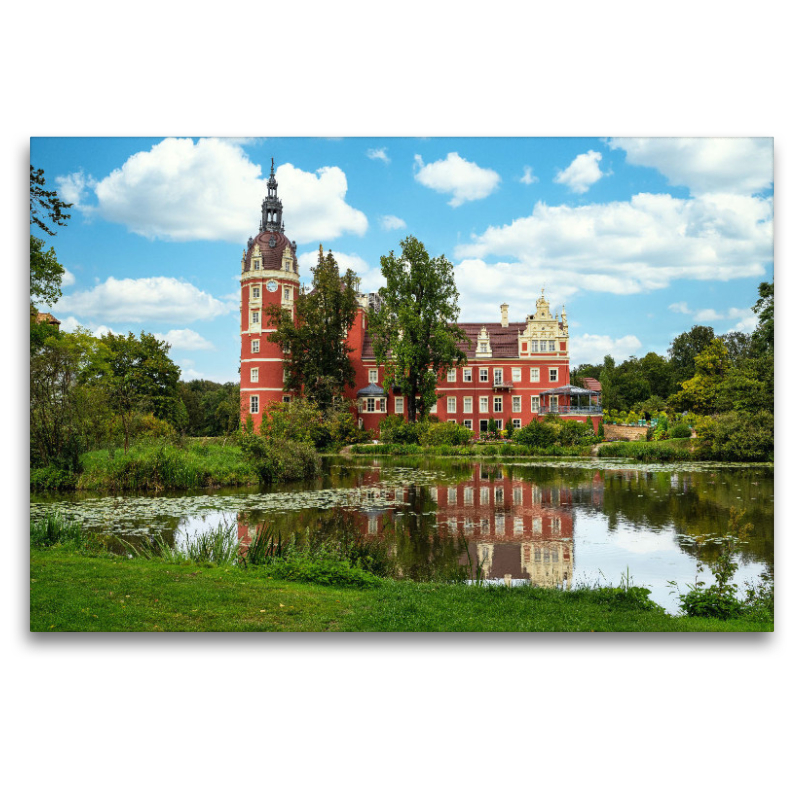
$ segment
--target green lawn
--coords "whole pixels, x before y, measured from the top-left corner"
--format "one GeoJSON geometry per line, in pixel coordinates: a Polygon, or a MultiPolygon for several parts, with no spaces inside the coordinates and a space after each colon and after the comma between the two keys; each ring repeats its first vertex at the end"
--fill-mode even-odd
{"type": "Polygon", "coordinates": [[[676,618],[621,590],[583,590],[567,592],[523,587],[513,589],[387,581],[374,588],[347,588],[281,581],[269,576],[269,568],[212,567],[168,564],[161,561],[89,556],[61,547],[31,551],[31,631],[771,631],[774,625],[745,619],[728,621],[676,618]]]}

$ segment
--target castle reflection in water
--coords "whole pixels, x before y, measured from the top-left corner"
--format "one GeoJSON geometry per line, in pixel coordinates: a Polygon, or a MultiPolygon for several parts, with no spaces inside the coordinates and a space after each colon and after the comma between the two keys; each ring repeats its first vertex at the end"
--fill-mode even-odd
{"type": "MultiPolygon", "coordinates": [[[[355,530],[365,538],[385,540],[390,555],[397,555],[408,539],[423,535],[460,544],[450,549],[453,561],[470,568],[469,573],[474,578],[479,567],[484,580],[512,583],[529,582],[537,586],[570,588],[574,567],[574,500],[597,507],[602,505],[603,479],[599,472],[578,487],[559,485],[540,486],[511,469],[497,465],[474,464],[454,482],[429,486],[409,485],[390,487],[382,484],[379,467],[361,473],[358,508],[345,512],[355,530]]],[[[245,544],[255,532],[257,521],[240,519],[239,534],[245,544]]],[[[398,566],[398,576],[404,575],[402,566],[398,566]]]]}

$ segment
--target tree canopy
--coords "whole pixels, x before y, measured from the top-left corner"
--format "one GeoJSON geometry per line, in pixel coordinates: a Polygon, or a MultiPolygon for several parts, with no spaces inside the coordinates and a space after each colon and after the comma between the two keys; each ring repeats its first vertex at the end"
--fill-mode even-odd
{"type": "Polygon", "coordinates": [[[285,367],[286,372],[285,389],[300,392],[323,408],[329,408],[346,386],[354,386],[355,371],[349,356],[352,350],[346,343],[348,333],[354,321],[358,306],[356,287],[359,279],[350,268],[342,276],[331,251],[325,256],[320,244],[318,264],[313,270],[312,286],[300,292],[294,305],[295,317],[289,309],[269,305],[265,313],[277,328],[267,339],[281,345],[286,352],[285,367]]]}
{"type": "Polygon", "coordinates": [[[438,381],[446,369],[467,362],[466,355],[458,346],[469,341],[464,331],[457,326],[459,296],[455,285],[453,265],[443,256],[431,258],[422,243],[411,235],[400,243],[402,250],[399,257],[392,251],[381,259],[381,271],[387,285],[379,290],[380,307],[369,312],[369,327],[378,363],[384,365],[384,390],[396,385],[406,399],[408,421],[416,421],[418,409],[424,417],[437,398],[436,389],[438,381]]]}
{"type": "Polygon", "coordinates": [[[71,208],[73,204],[62,202],[55,190],[46,190],[45,185],[44,170],[35,168],[30,164],[30,225],[36,225],[42,230],[50,235],[55,235],[53,230],[48,227],[43,218],[47,219],[56,226],[64,226],[71,215],[65,212],[65,209],[71,208]]]}

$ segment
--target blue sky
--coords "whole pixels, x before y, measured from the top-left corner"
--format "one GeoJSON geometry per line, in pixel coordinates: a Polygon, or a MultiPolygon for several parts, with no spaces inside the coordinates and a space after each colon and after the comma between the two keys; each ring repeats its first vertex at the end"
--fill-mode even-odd
{"type": "Polygon", "coordinates": [[[274,156],[287,235],[297,241],[304,282],[320,243],[362,276],[362,290],[373,291],[381,285],[379,258],[411,233],[424,242],[432,256],[443,254],[455,265],[463,321],[499,321],[499,304],[509,302],[512,321],[532,312],[542,285],[555,308],[565,304],[570,324],[572,363],[599,362],[607,352],[619,360],[653,351],[664,354],[674,336],[696,324],[711,324],[718,333],[753,330],[757,285],[773,275],[773,154],[772,139],[714,138],[328,138],[197,139],[185,138],[32,138],[31,163],[44,170],[48,185],[74,204],[70,223],[49,240],[67,271],[63,297],[52,310],[69,331],[80,325],[97,332],[151,331],[167,338],[185,379],[238,380],[238,280],[240,259],[246,239],[257,232],[270,160],[274,156]]]}

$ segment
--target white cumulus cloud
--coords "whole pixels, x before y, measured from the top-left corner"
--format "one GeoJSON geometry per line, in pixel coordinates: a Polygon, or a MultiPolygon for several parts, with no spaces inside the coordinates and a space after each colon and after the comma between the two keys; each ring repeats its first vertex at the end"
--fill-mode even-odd
{"type": "Polygon", "coordinates": [[[278,193],[282,200],[287,236],[301,244],[313,241],[327,241],[349,233],[361,236],[368,230],[368,223],[366,214],[346,204],[347,180],[345,173],[338,167],[325,166],[312,173],[306,172],[287,163],[276,169],[276,178],[279,184],[278,193]]]}
{"type": "Polygon", "coordinates": [[[90,175],[86,176],[82,169],[73,173],[63,176],[56,176],[55,181],[58,189],[58,193],[61,200],[71,204],[77,209],[84,211],[90,210],[85,204],[89,190],[96,186],[96,182],[90,175]]]}
{"type": "MultiPolygon", "coordinates": [[[[365,293],[375,291],[383,285],[383,280],[380,269],[380,265],[372,266],[360,256],[354,253],[347,253],[336,251],[332,251],[333,256],[337,263],[342,273],[347,269],[352,269],[361,280],[360,291],[365,293]]],[[[312,275],[311,270],[318,263],[319,250],[303,252],[298,255],[298,259],[302,279],[310,285],[312,275]]],[[[324,251],[326,256],[328,251],[324,251]]]]}
{"type": "Polygon", "coordinates": [[[602,362],[606,355],[610,355],[618,362],[636,354],[642,349],[642,342],[634,335],[629,335],[614,339],[607,335],[583,334],[579,336],[570,336],[570,362],[574,365],[585,363],[597,364],[602,362]]]}
{"type": "Polygon", "coordinates": [[[124,321],[134,323],[157,320],[182,321],[207,320],[229,312],[231,307],[187,282],[167,277],[159,277],[132,279],[117,279],[110,276],[106,281],[90,289],[63,296],[57,303],[58,310],[82,316],[100,318],[110,322],[124,321]]]}
{"type": "Polygon", "coordinates": [[[391,215],[385,215],[380,218],[380,225],[383,230],[392,230],[401,229],[406,227],[406,222],[397,216],[391,215]]]}
{"type": "Polygon", "coordinates": [[[772,199],[731,195],[707,195],[700,198],[679,199],[668,195],[636,194],[631,200],[576,206],[551,206],[539,201],[529,216],[516,219],[506,225],[490,228],[454,249],[457,259],[513,259],[517,270],[528,275],[555,274],[555,285],[566,289],[629,294],[664,288],[677,279],[722,280],[763,275],[773,253],[772,199]]]}
{"type": "Polygon", "coordinates": [[[532,167],[525,165],[523,175],[519,179],[519,181],[524,184],[529,185],[538,182],[539,178],[532,174],[532,167]]]}
{"type": "Polygon", "coordinates": [[[391,161],[386,152],[386,148],[384,147],[382,148],[375,148],[367,150],[367,157],[374,160],[379,160],[387,164],[391,161]]]}
{"type": "Polygon", "coordinates": [[[693,320],[698,323],[705,323],[723,320],[738,320],[734,327],[726,332],[732,332],[737,331],[749,333],[756,329],[758,322],[758,317],[748,308],[743,309],[731,307],[724,311],[718,311],[714,309],[692,309],[684,300],[668,306],[670,310],[674,312],[692,316],[693,320]]]}
{"type": "Polygon", "coordinates": [[[199,333],[187,328],[171,330],[165,334],[159,333],[154,334],[158,339],[166,341],[174,350],[215,350],[214,345],[199,334],[199,333]]]}
{"type": "Polygon", "coordinates": [[[586,153],[578,155],[568,167],[558,173],[553,182],[566,185],[573,192],[580,194],[584,193],[595,183],[602,178],[603,174],[599,167],[602,155],[595,151],[591,150],[586,153]]]}
{"type": "Polygon", "coordinates": [[[693,194],[717,193],[750,194],[769,189],[773,181],[773,140],[768,138],[614,138],[609,141],[609,147],[624,150],[628,164],[655,168],[665,176],[672,185],[687,186],[693,194]]]}
{"type": "MultiPolygon", "coordinates": [[[[238,140],[167,138],[146,151],[138,152],[94,186],[98,213],[107,220],[126,225],[129,230],[146,237],[173,241],[218,240],[242,242],[258,231],[261,203],[267,191],[260,166],[251,162],[238,140]]],[[[363,234],[367,228],[367,216],[346,203],[347,180],[343,170],[334,166],[325,166],[313,172],[306,172],[284,163],[276,169],[287,234],[298,242],[307,242],[319,238],[333,239],[346,233],[363,234]]],[[[63,179],[70,192],[77,181],[72,175],[63,179]]]]}
{"type": "Polygon", "coordinates": [[[65,268],[61,279],[61,284],[62,288],[71,286],[75,284],[75,275],[65,268]]]}
{"type": "Polygon", "coordinates": [[[452,194],[452,198],[447,203],[453,207],[458,207],[465,202],[486,198],[499,184],[501,179],[498,173],[491,169],[481,167],[460,157],[456,152],[448,154],[446,158],[425,165],[420,155],[415,155],[415,180],[425,186],[441,193],[452,194]]]}

